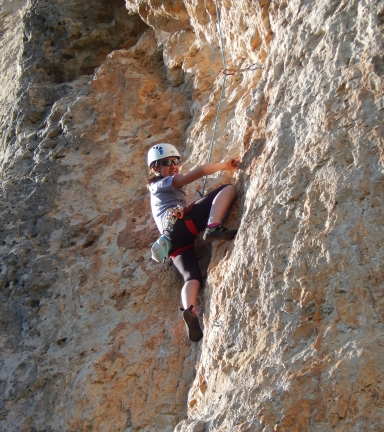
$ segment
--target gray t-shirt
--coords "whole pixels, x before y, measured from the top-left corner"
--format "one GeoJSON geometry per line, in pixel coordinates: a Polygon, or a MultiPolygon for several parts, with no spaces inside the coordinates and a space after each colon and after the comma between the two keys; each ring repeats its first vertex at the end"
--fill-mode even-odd
{"type": "Polygon", "coordinates": [[[149,188],[151,195],[151,207],[153,216],[160,232],[162,234],[168,222],[166,218],[166,210],[171,207],[179,206],[186,207],[186,194],[183,187],[173,190],[172,187],[173,176],[169,176],[156,181],[149,186],[149,188]]]}

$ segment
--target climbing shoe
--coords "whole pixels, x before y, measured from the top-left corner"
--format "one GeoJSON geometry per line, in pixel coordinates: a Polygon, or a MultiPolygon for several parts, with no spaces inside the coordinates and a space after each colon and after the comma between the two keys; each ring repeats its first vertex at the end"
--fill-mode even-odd
{"type": "Polygon", "coordinates": [[[203,333],[200,327],[199,321],[197,317],[193,312],[192,314],[193,305],[186,309],[180,308],[183,312],[183,317],[185,324],[187,333],[190,340],[194,342],[197,342],[202,339],[203,335],[203,333]]]}
{"type": "Polygon", "coordinates": [[[203,239],[208,242],[212,242],[216,240],[231,240],[236,236],[237,232],[237,230],[230,230],[226,228],[221,225],[218,225],[212,228],[206,228],[205,233],[204,231],[203,239]]]}

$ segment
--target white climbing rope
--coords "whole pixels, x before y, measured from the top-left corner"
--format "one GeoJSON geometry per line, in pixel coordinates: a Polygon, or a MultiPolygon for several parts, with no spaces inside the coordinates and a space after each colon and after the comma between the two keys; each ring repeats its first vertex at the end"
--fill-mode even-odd
{"type": "MultiPolygon", "coordinates": [[[[223,67],[223,74],[224,76],[217,110],[211,142],[209,150],[208,159],[208,163],[210,163],[213,148],[216,132],[221,106],[221,104],[225,90],[226,79],[227,75],[235,75],[235,73],[252,71],[263,68],[260,66],[255,65],[257,64],[252,64],[248,67],[244,69],[240,69],[236,70],[232,69],[227,69],[226,64],[222,34],[221,29],[221,22],[220,13],[217,0],[215,0],[216,14],[218,19],[218,23],[217,23],[219,35],[223,67]]],[[[207,179],[205,175],[204,180],[203,188],[201,193],[199,192],[201,197],[205,196],[204,195],[207,179]]]]}
{"type": "MultiPolygon", "coordinates": [[[[216,132],[218,121],[221,106],[221,102],[224,94],[225,88],[226,78],[227,74],[224,74],[220,96],[216,116],[213,133],[209,150],[208,163],[210,163],[213,147],[216,132]]],[[[216,13],[218,20],[218,26],[220,42],[222,58],[223,66],[225,72],[226,69],[226,64],[224,50],[222,35],[221,31],[220,18],[220,14],[218,6],[217,0],[215,0],[216,9],[216,13]]],[[[204,195],[207,180],[207,176],[205,176],[204,179],[203,189],[200,195],[203,197],[204,195]]]]}

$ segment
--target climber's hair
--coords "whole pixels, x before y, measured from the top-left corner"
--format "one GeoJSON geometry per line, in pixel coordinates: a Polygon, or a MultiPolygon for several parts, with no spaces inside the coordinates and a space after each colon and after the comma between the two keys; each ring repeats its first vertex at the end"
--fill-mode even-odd
{"type": "Polygon", "coordinates": [[[156,174],[151,170],[150,170],[148,175],[147,182],[147,186],[149,186],[153,183],[163,178],[162,176],[156,176],[156,174]]]}

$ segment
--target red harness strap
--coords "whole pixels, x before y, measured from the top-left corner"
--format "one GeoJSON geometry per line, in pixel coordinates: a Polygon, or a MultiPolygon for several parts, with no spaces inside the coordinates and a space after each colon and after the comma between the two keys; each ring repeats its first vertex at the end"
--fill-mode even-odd
{"type": "Polygon", "coordinates": [[[185,224],[187,228],[190,232],[191,234],[196,235],[199,233],[195,225],[191,219],[184,219],[185,224]]]}
{"type": "MultiPolygon", "coordinates": [[[[185,218],[185,214],[186,216],[191,210],[194,203],[193,201],[189,206],[185,208],[185,211],[183,215],[185,224],[189,232],[194,235],[197,235],[199,232],[196,227],[192,219],[185,218]]],[[[183,252],[188,249],[193,248],[193,244],[179,248],[172,253],[168,257],[173,260],[175,258],[183,252]]]]}
{"type": "Polygon", "coordinates": [[[173,260],[174,259],[183,252],[188,249],[193,248],[193,246],[192,244],[180,248],[176,250],[172,253],[169,256],[169,258],[173,260]]]}

